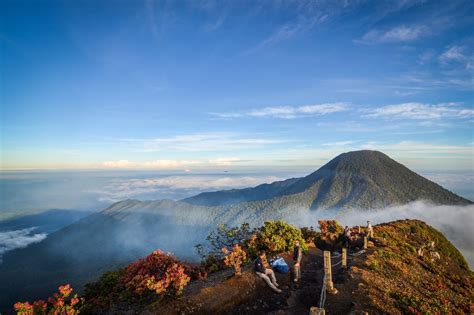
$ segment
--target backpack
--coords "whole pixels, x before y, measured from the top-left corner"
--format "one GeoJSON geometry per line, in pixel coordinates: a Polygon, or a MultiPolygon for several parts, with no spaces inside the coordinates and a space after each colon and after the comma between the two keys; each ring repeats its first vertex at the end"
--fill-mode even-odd
{"type": "Polygon", "coordinates": [[[282,257],[278,257],[274,259],[271,259],[269,263],[274,270],[280,273],[288,273],[289,271],[289,267],[288,265],[282,257]]]}

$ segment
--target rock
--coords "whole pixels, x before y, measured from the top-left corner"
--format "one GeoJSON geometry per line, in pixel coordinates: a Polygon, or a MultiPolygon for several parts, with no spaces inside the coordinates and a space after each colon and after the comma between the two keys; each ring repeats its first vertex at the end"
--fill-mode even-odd
{"type": "Polygon", "coordinates": [[[442,259],[441,258],[440,254],[436,251],[434,252],[430,252],[431,259],[432,258],[438,260],[442,259]]]}
{"type": "Polygon", "coordinates": [[[419,257],[423,257],[424,253],[424,251],[422,247],[418,249],[417,252],[417,253],[419,257]]]}

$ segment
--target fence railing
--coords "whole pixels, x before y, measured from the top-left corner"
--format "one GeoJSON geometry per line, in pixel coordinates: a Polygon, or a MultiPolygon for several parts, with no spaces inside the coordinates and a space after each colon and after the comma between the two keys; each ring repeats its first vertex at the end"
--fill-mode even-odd
{"type": "Polygon", "coordinates": [[[341,258],[340,261],[333,264],[331,263],[331,251],[324,251],[324,274],[322,287],[319,302],[319,307],[311,307],[310,311],[310,315],[325,315],[325,308],[326,297],[327,293],[334,294],[338,292],[333,283],[332,278],[332,268],[341,265],[341,268],[347,268],[347,263],[348,259],[352,259],[361,255],[366,252],[367,246],[367,237],[364,237],[363,249],[355,253],[350,253],[348,256],[347,248],[343,248],[341,253],[336,253],[332,255],[332,258],[336,259],[341,258]]]}

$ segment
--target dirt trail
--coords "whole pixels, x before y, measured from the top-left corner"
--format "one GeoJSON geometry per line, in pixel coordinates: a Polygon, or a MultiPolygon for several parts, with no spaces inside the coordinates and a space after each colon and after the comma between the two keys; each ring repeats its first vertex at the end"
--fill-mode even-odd
{"type": "MultiPolygon", "coordinates": [[[[324,272],[323,263],[323,252],[312,245],[307,254],[303,256],[302,267],[302,280],[298,283],[294,283],[290,274],[277,274],[277,279],[283,292],[278,294],[273,292],[265,286],[252,301],[243,304],[233,311],[232,314],[258,314],[281,315],[292,315],[309,314],[309,311],[312,306],[319,306],[320,302],[321,291],[323,287],[324,272]]],[[[351,293],[353,290],[353,284],[348,281],[347,273],[339,264],[333,267],[333,281],[339,293],[335,295],[331,295],[327,294],[325,305],[326,314],[348,314],[351,310],[351,293]]],[[[341,257],[332,257],[332,264],[336,264],[341,261],[341,257]]],[[[349,263],[362,259],[362,255],[357,257],[349,259],[349,263]]],[[[287,262],[291,261],[289,257],[284,254],[284,257],[287,262]]]]}
{"type": "MultiPolygon", "coordinates": [[[[291,286],[289,292],[285,307],[278,309],[268,314],[281,314],[290,315],[309,314],[310,307],[320,305],[321,290],[323,289],[324,270],[323,257],[323,251],[311,246],[308,253],[304,258],[302,266],[302,278],[301,283],[291,286]]],[[[334,295],[327,294],[324,305],[327,314],[347,314],[352,310],[351,295],[355,285],[348,280],[347,270],[343,269],[340,263],[342,258],[333,256],[332,263],[333,280],[335,287],[339,290],[338,294],[334,295]]],[[[362,260],[364,255],[360,255],[355,257],[349,256],[349,266],[362,260]]]]}
{"type": "MultiPolygon", "coordinates": [[[[230,276],[233,272],[229,270],[211,275],[207,281],[192,284],[186,289],[188,294],[181,299],[160,307],[160,312],[164,314],[244,314],[255,315],[259,314],[280,315],[293,315],[308,314],[311,307],[320,305],[320,299],[324,276],[323,259],[323,252],[312,244],[308,244],[309,248],[308,253],[303,256],[301,281],[297,283],[293,282],[291,273],[282,274],[276,273],[277,280],[283,292],[275,293],[259,278],[254,274],[253,265],[246,266],[241,277],[230,276]]],[[[332,257],[333,271],[333,282],[339,293],[335,295],[327,294],[324,307],[327,314],[349,314],[352,308],[352,293],[358,284],[349,278],[347,271],[342,269],[339,263],[342,257],[332,257]]],[[[349,266],[362,263],[366,253],[355,257],[351,256],[348,262],[349,266]]],[[[291,264],[290,252],[281,255],[287,263],[291,264]]]]}
{"type": "Polygon", "coordinates": [[[275,312],[275,313],[292,315],[309,313],[310,306],[319,305],[319,298],[322,287],[322,282],[324,275],[322,251],[314,247],[310,247],[308,253],[304,257],[302,263],[302,275],[300,283],[293,284],[290,289],[290,295],[287,301],[287,306],[275,312]]]}

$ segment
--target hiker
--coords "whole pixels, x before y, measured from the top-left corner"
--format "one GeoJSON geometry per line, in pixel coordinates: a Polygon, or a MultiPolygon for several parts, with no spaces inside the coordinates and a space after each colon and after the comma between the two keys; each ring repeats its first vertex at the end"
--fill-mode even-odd
{"type": "Polygon", "coordinates": [[[282,292],[282,290],[278,288],[278,283],[276,282],[276,278],[274,273],[267,261],[265,251],[264,252],[263,250],[259,252],[259,255],[256,260],[255,263],[254,269],[256,273],[260,278],[264,279],[268,286],[273,290],[278,293],[282,292]]]}
{"type": "Polygon", "coordinates": [[[373,234],[373,228],[370,221],[367,221],[367,236],[368,238],[372,238],[374,237],[373,234]]]}
{"type": "Polygon", "coordinates": [[[343,246],[348,247],[350,246],[351,238],[351,231],[349,227],[347,225],[344,229],[343,234],[343,246]]]}
{"type": "Polygon", "coordinates": [[[300,247],[299,240],[295,240],[294,243],[293,255],[293,259],[294,265],[293,264],[294,278],[294,282],[298,282],[301,278],[301,269],[302,251],[300,247]]]}

